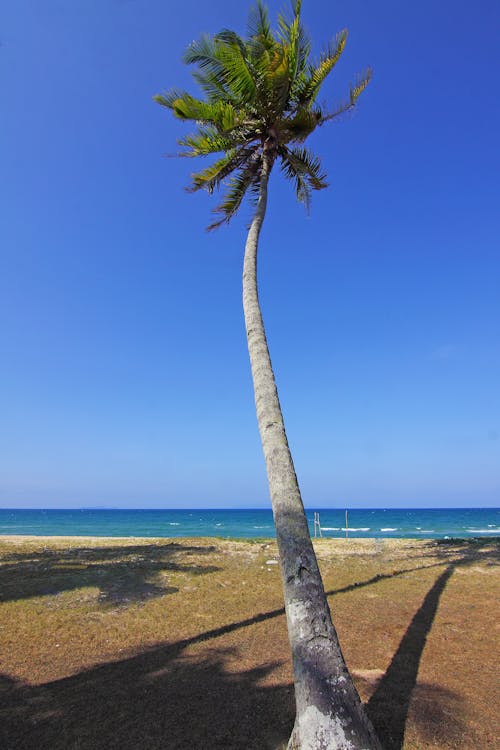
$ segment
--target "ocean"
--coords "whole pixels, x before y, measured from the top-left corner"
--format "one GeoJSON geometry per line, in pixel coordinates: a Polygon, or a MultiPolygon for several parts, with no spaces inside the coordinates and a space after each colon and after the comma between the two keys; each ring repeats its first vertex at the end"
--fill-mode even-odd
{"type": "MultiPolygon", "coordinates": [[[[43,536],[162,537],[270,538],[275,536],[271,509],[244,510],[240,509],[222,510],[149,510],[95,509],[51,510],[0,509],[0,534],[19,534],[43,536]]],[[[350,538],[468,538],[479,537],[486,538],[500,535],[500,508],[467,508],[461,509],[356,509],[348,511],[348,533],[350,538]]],[[[346,536],[345,509],[319,509],[323,537],[342,538],[346,536]]],[[[311,531],[314,536],[314,508],[306,512],[311,531]]]]}

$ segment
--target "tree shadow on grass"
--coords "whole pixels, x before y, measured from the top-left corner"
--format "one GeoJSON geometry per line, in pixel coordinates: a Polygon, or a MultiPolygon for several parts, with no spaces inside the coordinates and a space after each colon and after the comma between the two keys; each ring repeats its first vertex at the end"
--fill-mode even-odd
{"type": "Polygon", "coordinates": [[[448,741],[453,738],[456,747],[460,746],[460,736],[462,732],[460,702],[457,695],[437,685],[417,683],[419,667],[428,636],[432,627],[441,597],[450,578],[456,568],[476,563],[486,566],[498,565],[499,559],[499,540],[487,540],[479,538],[470,540],[436,540],[437,556],[449,564],[431,587],[408,627],[385,673],[379,682],[367,705],[367,711],[385,750],[402,750],[407,719],[411,700],[415,706],[414,716],[418,725],[420,734],[435,741],[441,738],[448,741]]]}
{"type": "Polygon", "coordinates": [[[232,650],[210,649],[197,658],[183,653],[182,647],[174,644],[119,662],[98,667],[74,676],[36,687],[16,683],[5,676],[0,678],[1,721],[0,730],[0,745],[5,750],[139,750],[207,750],[214,748],[229,750],[273,750],[285,743],[292,729],[294,717],[293,689],[289,686],[271,686],[258,684],[278,665],[272,664],[235,673],[226,671],[225,662],[232,650]]]}
{"type": "MultiPolygon", "coordinates": [[[[171,644],[154,648],[133,657],[95,667],[73,676],[39,686],[28,686],[5,677],[0,682],[0,746],[6,750],[94,750],[146,748],[168,750],[272,750],[285,745],[293,726],[294,716],[293,686],[289,685],[265,686],[258,684],[278,665],[270,664],[245,671],[227,673],[224,660],[232,654],[231,650],[209,647],[212,640],[245,627],[284,614],[281,608],[217,628],[171,644]],[[206,645],[199,657],[190,655],[188,647],[206,645]]],[[[383,576],[342,589],[337,592],[377,583],[383,576]]],[[[373,704],[372,717],[380,730],[380,710],[373,704]]],[[[412,680],[404,693],[411,695],[412,680]]],[[[393,669],[392,678],[399,679],[393,669]]]]}
{"type": "MultiPolygon", "coordinates": [[[[293,726],[294,716],[293,689],[291,685],[265,685],[261,683],[278,664],[270,664],[237,672],[226,670],[226,660],[234,651],[209,647],[211,640],[239,629],[282,615],[281,608],[222,626],[172,644],[154,648],[133,657],[89,669],[76,675],[39,686],[28,686],[6,677],[0,678],[0,746],[5,750],[159,750],[273,750],[285,745],[293,726]],[[195,656],[186,648],[202,644],[207,646],[195,656]]],[[[392,661],[369,703],[369,712],[387,750],[401,750],[410,700],[418,727],[425,727],[428,739],[434,741],[445,731],[447,739],[457,736],[456,748],[460,746],[459,697],[439,686],[416,683],[421,656],[438,607],[440,597],[455,566],[476,561],[475,555],[465,552],[449,564],[430,589],[410,624],[392,661]]],[[[380,575],[328,593],[333,595],[419,570],[415,568],[380,575]]],[[[480,559],[488,564],[490,558],[483,553],[480,559]]],[[[138,555],[146,550],[140,546],[138,555]]]]}
{"type": "Polygon", "coordinates": [[[367,712],[375,728],[385,750],[400,750],[403,746],[405,728],[411,698],[416,685],[419,667],[426,641],[434,620],[440,598],[454,569],[454,565],[449,565],[437,579],[425,597],[420,607],[414,616],[389,666],[368,703],[367,712]]]}
{"type": "Polygon", "coordinates": [[[98,587],[100,603],[126,604],[177,592],[177,588],[168,584],[168,573],[188,573],[195,576],[218,571],[218,567],[211,565],[202,565],[188,559],[193,555],[204,555],[215,551],[216,547],[199,547],[171,543],[167,544],[130,545],[107,547],[73,547],[2,555],[2,564],[0,568],[0,602],[57,594],[86,587],[98,587]]]}

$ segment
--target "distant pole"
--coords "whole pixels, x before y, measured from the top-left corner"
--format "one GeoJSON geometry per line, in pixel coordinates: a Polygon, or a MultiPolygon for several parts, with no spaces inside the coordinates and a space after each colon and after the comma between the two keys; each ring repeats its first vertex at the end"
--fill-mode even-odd
{"type": "Polygon", "coordinates": [[[346,540],[348,537],[348,512],[346,509],[345,514],[345,524],[346,540]]]}
{"type": "Polygon", "coordinates": [[[314,512],[314,535],[315,539],[317,536],[318,531],[319,533],[319,537],[322,537],[322,532],[320,522],[320,516],[318,512],[314,512]]]}

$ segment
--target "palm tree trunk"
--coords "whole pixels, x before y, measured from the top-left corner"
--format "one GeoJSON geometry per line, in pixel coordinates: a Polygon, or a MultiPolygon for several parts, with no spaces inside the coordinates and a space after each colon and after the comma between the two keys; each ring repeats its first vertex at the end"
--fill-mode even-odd
{"type": "Polygon", "coordinates": [[[259,235],[266,211],[268,180],[273,161],[264,154],[259,200],[249,231],[245,249],[243,276],[243,303],[258,422],[266,464],[279,551],[289,637],[293,660],[296,706],[296,720],[288,748],[304,750],[381,750],[381,746],[365,714],[358,694],[347,669],[332,621],[309,531],[300,492],[286,435],[258,298],[257,279],[257,252],[259,235]]]}

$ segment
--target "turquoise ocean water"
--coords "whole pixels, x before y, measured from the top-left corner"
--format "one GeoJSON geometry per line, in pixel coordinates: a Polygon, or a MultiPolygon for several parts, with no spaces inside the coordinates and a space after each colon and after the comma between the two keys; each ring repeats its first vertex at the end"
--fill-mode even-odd
{"type": "MultiPolygon", "coordinates": [[[[260,537],[267,538],[275,536],[271,510],[266,509],[252,510],[117,510],[92,509],[72,510],[32,510],[0,509],[0,534],[6,534],[129,537],[201,537],[206,536],[248,538],[260,537]]],[[[349,510],[349,536],[356,538],[435,538],[458,537],[464,538],[500,536],[500,508],[470,509],[383,509],[349,510]]],[[[345,537],[345,509],[319,509],[324,537],[345,537]]],[[[313,534],[314,509],[305,511],[313,534]]]]}

